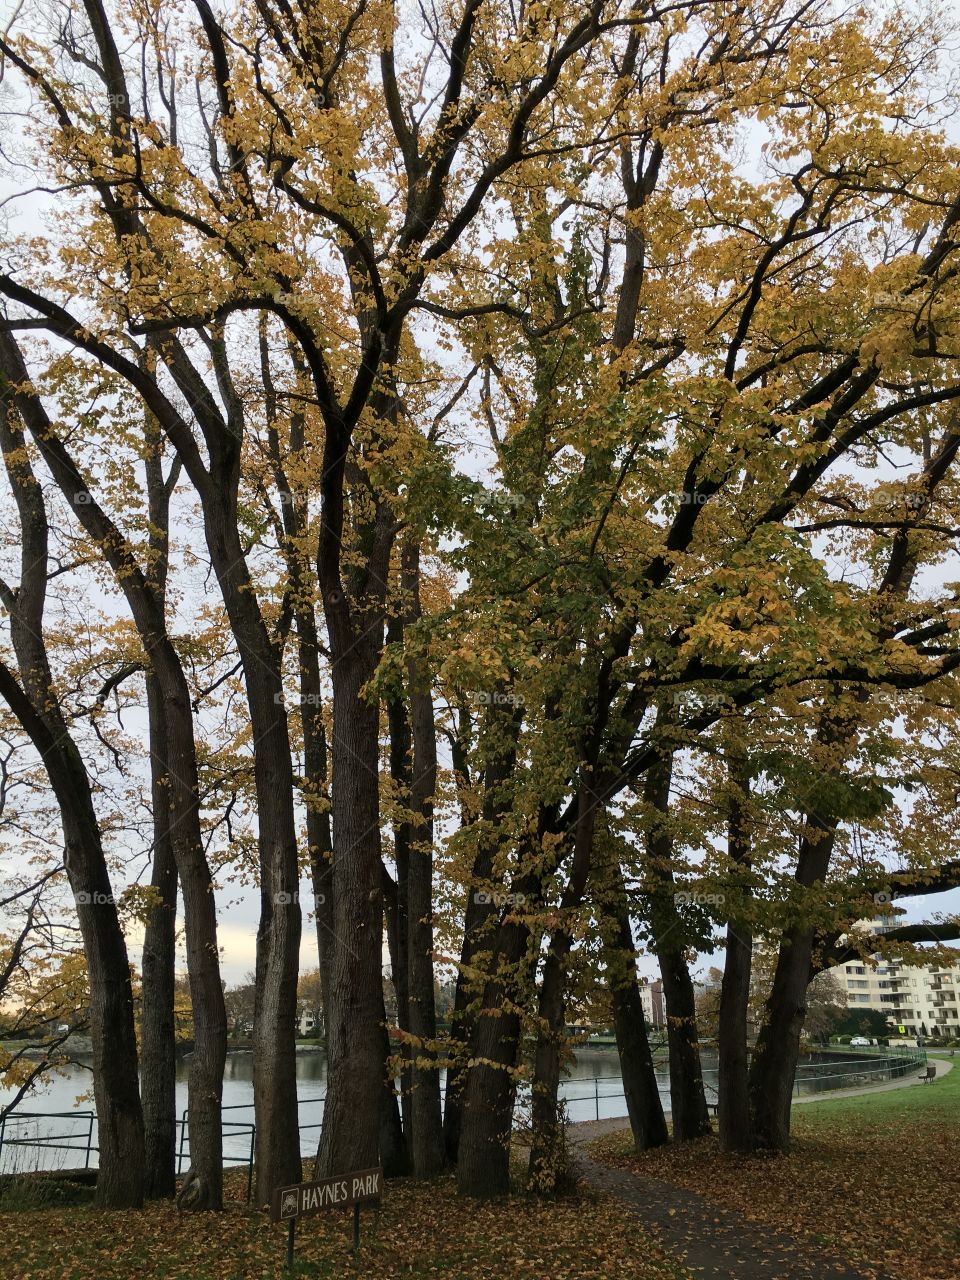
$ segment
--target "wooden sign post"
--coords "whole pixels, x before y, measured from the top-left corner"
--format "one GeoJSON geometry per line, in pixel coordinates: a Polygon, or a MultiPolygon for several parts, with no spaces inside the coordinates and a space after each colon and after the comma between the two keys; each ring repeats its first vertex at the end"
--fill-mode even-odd
{"type": "Polygon", "coordinates": [[[327,1209],[353,1207],[353,1249],[359,1248],[360,1230],[360,1208],[362,1203],[379,1203],[382,1193],[383,1176],[382,1168],[375,1168],[275,1189],[271,1205],[271,1218],[277,1222],[286,1221],[288,1225],[286,1266],[289,1271],[293,1266],[296,1224],[299,1218],[317,1214],[327,1209]]]}

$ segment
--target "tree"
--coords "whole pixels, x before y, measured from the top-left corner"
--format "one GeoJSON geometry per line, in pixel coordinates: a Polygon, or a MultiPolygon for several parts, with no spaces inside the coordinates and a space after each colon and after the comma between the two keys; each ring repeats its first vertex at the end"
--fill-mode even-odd
{"type": "Polygon", "coordinates": [[[256,996],[255,974],[248,973],[244,982],[226,989],[224,995],[224,1000],[227,1018],[229,1036],[235,1038],[248,1038],[253,1030],[256,996]]]}
{"type": "MultiPolygon", "coordinates": [[[[202,846],[196,753],[187,680],[166,625],[166,534],[169,524],[170,485],[164,477],[154,425],[148,422],[146,433],[150,446],[146,471],[150,520],[147,544],[142,550],[149,567],[142,568],[133,547],[103,508],[54,429],[41,398],[33,390],[15,337],[8,331],[0,334],[0,367],[18,410],[40,453],[88,536],[96,540],[130,608],[150,671],[147,686],[151,749],[159,800],[154,806],[157,861],[155,865],[165,922],[156,921],[155,929],[164,931],[163,1017],[168,1017],[172,932],[171,906],[176,902],[176,883],[170,884],[171,858],[183,890],[195,1026],[195,1052],[190,1064],[194,1105],[190,1116],[191,1160],[181,1204],[198,1209],[222,1207],[222,1143],[219,1111],[226,1040],[216,936],[216,919],[210,871],[202,846]]],[[[173,1171],[169,1106],[172,1080],[169,1042],[164,1046],[148,1033],[148,1046],[166,1051],[165,1084],[155,1144],[167,1170],[157,1180],[165,1184],[173,1171]]],[[[151,929],[147,969],[147,1007],[150,1011],[156,939],[151,929]]]]}
{"type": "Polygon", "coordinates": [[[846,992],[836,976],[828,972],[818,975],[813,979],[807,992],[806,1003],[807,1009],[803,1027],[803,1035],[816,1041],[825,1042],[844,1020],[846,1015],[846,992]]]}
{"type": "Polygon", "coordinates": [[[0,1108],[0,1122],[10,1115],[39,1083],[67,1060],[63,1047],[70,1035],[85,1027],[89,994],[83,954],[51,916],[44,897],[54,873],[50,872],[37,880],[7,885],[0,903],[5,927],[0,934],[0,1033],[5,1041],[17,1042],[0,1049],[0,1081],[7,1095],[0,1108]]]}
{"type": "Polygon", "coordinates": [[[721,1004],[721,985],[724,971],[712,965],[708,970],[705,983],[699,984],[696,994],[696,1004],[698,1033],[708,1040],[716,1040],[718,1032],[721,1004]]]}
{"type": "Polygon", "coordinates": [[[890,1031],[890,1019],[881,1010],[865,1009],[849,1009],[843,1012],[831,1029],[832,1034],[839,1035],[862,1036],[872,1039],[879,1039],[887,1036],[890,1031]]]}
{"type": "MultiPolygon", "coordinates": [[[[895,849],[888,765],[955,735],[956,603],[933,568],[954,550],[956,223],[956,156],[935,129],[907,127],[934,107],[939,20],[845,14],[824,0],[651,8],[610,0],[558,11],[465,0],[437,15],[393,5],[320,6],[309,22],[270,0],[220,14],[194,0],[196,23],[165,27],[140,6],[57,3],[44,32],[10,27],[0,51],[46,123],[24,142],[82,234],[13,239],[0,280],[9,330],[30,334],[30,370],[72,371],[62,414],[82,377],[109,390],[111,406],[86,417],[88,463],[128,396],[180,466],[195,502],[250,720],[243,742],[261,900],[255,1029],[258,1201],[299,1176],[294,1062],[300,863],[313,879],[330,1064],[319,1172],[365,1166],[411,1142],[422,1172],[439,1162],[433,965],[441,894],[462,920],[444,1142],[465,1195],[506,1190],[514,1104],[528,1036],[534,1044],[532,1182],[550,1190],[569,1005],[591,964],[616,971],[637,1134],[659,1134],[645,1038],[625,1033],[635,999],[634,942],[654,942],[667,989],[674,1123],[680,1138],[707,1131],[689,956],[725,929],[730,963],[721,1020],[725,1140],[783,1148],[808,982],[895,849]],[[407,1132],[398,1136],[381,986],[381,937],[386,913],[404,1050],[407,1132]],[[753,941],[778,947],[777,970],[749,1082],[744,1041],[753,941]],[[448,841],[434,814],[442,788],[436,732],[451,736],[458,828],[448,841]],[[447,576],[446,599],[427,600],[431,558],[447,576]],[[187,96],[175,69],[188,60],[199,80],[187,96]],[[858,862],[854,829],[877,845],[858,862]],[[473,478],[481,444],[490,474],[473,478]],[[895,716],[911,726],[898,749],[895,716]]],[[[898,872],[932,872],[948,784],[929,759],[909,772],[935,778],[898,872]]],[[[190,982],[210,978],[197,956],[190,982]]]]}
{"type": "Polygon", "coordinates": [[[49,577],[49,523],[45,499],[30,462],[13,385],[5,369],[0,374],[0,447],[20,526],[20,573],[17,587],[0,578],[0,596],[9,621],[9,640],[18,668],[16,672],[0,658],[0,694],[43,765],[56,798],[63,834],[63,861],[79,919],[90,986],[90,1022],[100,1147],[96,1200],[105,1207],[140,1206],[143,1198],[144,1129],[139,1087],[132,990],[126,946],[117,911],[89,777],[58,698],[46,642],[45,604],[49,577]]]}

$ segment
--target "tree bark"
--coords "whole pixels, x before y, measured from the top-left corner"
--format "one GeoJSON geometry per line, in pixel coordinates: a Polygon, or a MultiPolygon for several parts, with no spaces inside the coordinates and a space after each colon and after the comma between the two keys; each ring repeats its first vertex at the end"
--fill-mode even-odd
{"type": "MultiPolygon", "coordinates": [[[[441,1098],[435,1044],[437,1035],[433,959],[433,873],[434,799],[437,783],[436,725],[429,676],[415,652],[407,660],[412,744],[412,763],[409,806],[415,818],[410,830],[407,883],[407,988],[409,1031],[414,1038],[411,1075],[411,1116],[410,1145],[414,1173],[418,1177],[432,1177],[442,1170],[445,1160],[441,1098]]],[[[420,617],[420,547],[411,539],[402,548],[402,589],[408,605],[407,624],[412,626],[420,617]]]]}
{"type": "Polygon", "coordinates": [[[703,1084],[697,1032],[694,990],[687,963],[682,953],[666,944],[657,949],[664,993],[670,1066],[671,1118],[674,1141],[682,1141],[696,1139],[711,1132],[703,1084]]]}
{"type": "Polygon", "coordinates": [[[219,481],[201,494],[207,545],[241,659],[254,744],[254,774],[257,805],[260,876],[260,918],[257,937],[253,1062],[256,1133],[256,1204],[268,1204],[274,1188],[301,1181],[296,1072],[296,1018],[301,922],[297,844],[293,802],[293,770],[278,651],[269,637],[246,562],[236,519],[239,447],[221,440],[211,460],[219,481]]]}
{"type": "Polygon", "coordinates": [[[752,936],[742,922],[735,927],[732,923],[727,928],[725,961],[721,989],[718,1031],[718,1124],[721,1149],[730,1152],[752,1150],[753,1144],[749,1089],[749,1057],[747,1045],[748,1015],[752,959],[752,936]]]}
{"type": "Polygon", "coordinates": [[[147,1199],[173,1197],[176,1188],[175,1165],[177,1121],[175,1091],[176,1073],[174,997],[177,872],[170,833],[169,778],[163,762],[167,757],[161,742],[161,695],[154,674],[146,674],[150,739],[154,841],[151,887],[158,896],[145,925],[142,959],[141,1083],[145,1138],[144,1194],[147,1199]]]}
{"type": "MultiPolygon", "coordinates": [[[[731,892],[727,899],[728,924],[718,1023],[718,1124],[720,1147],[726,1151],[750,1151],[753,1143],[749,1097],[747,1033],[753,942],[748,909],[750,887],[745,877],[731,878],[731,892]]],[[[745,762],[738,753],[730,761],[731,802],[728,823],[728,854],[734,872],[749,872],[752,848],[746,805],[750,784],[745,762]]]]}
{"type": "MultiPolygon", "coordinates": [[[[786,931],[779,948],[772,989],[765,1007],[765,1017],[759,1033],[750,1068],[749,1083],[754,1149],[788,1152],[790,1143],[790,1121],[794,1083],[799,1056],[800,1039],[806,1011],[806,991],[812,976],[812,957],[816,930],[801,922],[786,931]]],[[[825,877],[832,853],[838,822],[807,814],[807,823],[813,834],[802,839],[796,877],[802,887],[809,888],[825,877]]]]}
{"type": "Polygon", "coordinates": [[[611,868],[609,916],[601,922],[602,953],[612,1000],[615,1031],[625,1097],[635,1149],[639,1152],[666,1144],[669,1137],[648,1038],[639,984],[637,980],[634,941],[621,869],[617,864],[611,868]]]}
{"type": "MultiPolygon", "coordinates": [[[[382,874],[384,889],[391,976],[396,1000],[397,1023],[402,1033],[410,1030],[409,1009],[409,879],[411,824],[407,816],[400,816],[393,821],[393,858],[396,875],[395,881],[385,867],[382,874]]],[[[411,737],[409,721],[403,697],[401,693],[387,703],[390,773],[395,790],[395,800],[404,810],[410,806],[411,769],[410,764],[411,737]]],[[[412,1048],[403,1038],[396,1052],[400,1059],[400,1104],[404,1133],[409,1141],[412,1129],[412,1048]]],[[[397,617],[391,619],[388,628],[388,643],[402,642],[402,621],[397,617]]]]}
{"type": "MultiPolygon", "coordinates": [[[[567,962],[574,940],[570,928],[561,925],[552,935],[544,966],[539,999],[538,1037],[535,1055],[532,1100],[532,1137],[528,1179],[532,1188],[549,1193],[555,1190],[558,1178],[566,1171],[561,1166],[564,1139],[559,1108],[559,1090],[565,1019],[567,962]]],[[[560,902],[561,919],[580,906],[588,880],[597,818],[602,812],[602,802],[593,785],[581,783],[578,795],[578,811],[574,830],[572,865],[560,902]]]]}
{"type": "MultiPolygon", "coordinates": [[[[506,708],[494,706],[487,713],[481,748],[484,765],[481,813],[482,823],[470,875],[451,1023],[451,1048],[444,1100],[444,1139],[448,1163],[455,1164],[458,1159],[463,1112],[463,1096],[468,1076],[466,1061],[475,1030],[483,988],[472,971],[478,954],[494,941],[497,910],[495,904],[476,891],[476,886],[490,883],[498,841],[497,831],[500,814],[510,806],[508,783],[513,774],[523,710],[518,706],[506,708]]],[[[460,767],[466,769],[465,761],[461,760],[460,767]]]]}
{"type": "Polygon", "coordinates": [[[382,962],[382,899],[378,780],[379,746],[378,704],[365,698],[362,691],[376,670],[381,646],[378,624],[368,625],[358,636],[350,626],[348,638],[334,630],[332,671],[333,693],[332,785],[334,926],[337,942],[331,986],[331,1016],[328,1038],[332,1055],[317,1164],[318,1176],[328,1176],[378,1164],[384,1085],[382,962]]]}
{"type": "Polygon", "coordinates": [[[655,817],[648,833],[646,850],[650,873],[656,887],[651,919],[663,984],[669,1057],[672,1129],[674,1141],[695,1139],[711,1132],[702,1078],[697,1029],[694,990],[684,952],[683,924],[673,896],[674,877],[670,862],[673,841],[664,821],[668,813],[673,761],[672,753],[666,750],[651,766],[644,785],[644,796],[655,817]]]}
{"type": "MultiPolygon", "coordinates": [[[[493,946],[481,1006],[475,1019],[471,1049],[471,1061],[463,1093],[457,1173],[459,1194],[485,1198],[509,1192],[509,1159],[520,1045],[521,1023],[518,1011],[529,978],[524,971],[534,962],[528,954],[531,933],[523,918],[508,910],[501,920],[493,946]]],[[[531,878],[517,882],[516,891],[532,897],[537,889],[531,878]]]]}
{"type": "MultiPolygon", "coordinates": [[[[520,1034],[520,1019],[517,1013],[503,1010],[500,983],[489,983],[474,1035],[475,1062],[468,1072],[464,1091],[460,1133],[457,1187],[460,1194],[482,1198],[508,1194],[509,1189],[509,1160],[520,1034]]],[[[516,943],[505,957],[509,963],[517,952],[516,943]]]]}

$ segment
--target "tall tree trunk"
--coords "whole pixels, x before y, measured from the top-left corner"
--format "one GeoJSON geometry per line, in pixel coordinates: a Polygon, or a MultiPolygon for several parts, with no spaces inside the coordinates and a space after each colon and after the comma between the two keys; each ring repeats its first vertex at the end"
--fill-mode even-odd
{"type": "MultiPolygon", "coordinates": [[[[549,1193],[555,1190],[557,1179],[565,1171],[560,1167],[564,1136],[560,1128],[559,1089],[565,1023],[567,962],[573,943],[572,930],[562,925],[553,932],[544,965],[539,1000],[538,1036],[535,1055],[532,1100],[532,1138],[528,1179],[533,1188],[549,1193]]],[[[578,796],[578,809],[574,832],[571,870],[560,901],[561,920],[581,904],[588,880],[597,818],[603,811],[601,798],[604,780],[598,784],[580,784],[578,796]]]]}
{"type": "Polygon", "coordinates": [[[726,1151],[748,1151],[752,1149],[752,1130],[749,1098],[747,1032],[753,941],[749,911],[750,887],[746,875],[736,876],[737,872],[749,873],[752,847],[746,803],[749,793],[749,775],[742,754],[732,754],[729,768],[731,792],[727,845],[732,867],[727,905],[728,920],[725,959],[721,989],[718,1031],[718,1123],[720,1147],[726,1151]]]}
{"type": "Polygon", "coordinates": [[[144,1133],[128,955],[116,911],[92,807],[83,795],[88,782],[78,754],[68,767],[73,776],[60,787],[61,796],[68,787],[75,801],[64,812],[65,857],[69,881],[75,898],[89,974],[93,1080],[98,1134],[97,1204],[104,1208],[139,1207],[143,1204],[144,1170],[144,1133]]]}
{"type": "MultiPolygon", "coordinates": [[[[463,1093],[457,1173],[458,1192],[467,1196],[486,1197],[506,1194],[509,1189],[509,1160],[520,1046],[521,1022],[518,1010],[529,980],[528,969],[533,962],[529,955],[530,931],[523,919],[508,911],[501,921],[494,944],[481,1006],[474,1023],[470,1064],[463,1093]]],[[[516,885],[519,892],[534,894],[535,886],[522,880],[516,885]]]]}
{"type": "Polygon", "coordinates": [[[639,1152],[666,1144],[669,1137],[648,1038],[639,984],[637,980],[634,939],[620,864],[613,864],[608,873],[610,901],[606,918],[601,921],[602,954],[612,1001],[614,1024],[625,1097],[635,1149],[639,1152]]]}
{"type": "Polygon", "coordinates": [[[814,933],[810,930],[793,932],[784,938],[779,949],[773,987],[767,1005],[766,1017],[759,1034],[750,1070],[749,1080],[753,1139],[755,1149],[788,1152],[790,1143],[790,1120],[794,1083],[799,1055],[800,1036],[806,1011],[806,992],[810,977],[814,933]]]}
{"type": "Polygon", "coordinates": [[[682,952],[665,945],[658,948],[658,957],[663,981],[670,1071],[671,1116],[674,1141],[692,1140],[711,1132],[703,1084],[697,1032],[694,989],[688,966],[682,952]]]}
{"type": "MultiPolygon", "coordinates": [[[[397,1023],[402,1032],[410,1031],[409,974],[409,878],[411,827],[408,817],[402,815],[393,821],[393,860],[397,877],[394,881],[385,867],[382,876],[385,892],[388,943],[392,981],[396,1000],[397,1023]]],[[[411,738],[409,721],[403,697],[401,693],[387,702],[390,774],[395,791],[395,801],[404,812],[410,808],[411,769],[410,762],[411,738]]],[[[412,1048],[404,1038],[396,1051],[400,1061],[400,1102],[404,1133],[409,1141],[412,1127],[412,1048]]],[[[392,617],[388,626],[388,643],[402,642],[402,625],[399,617],[392,617]]]]}
{"type": "Polygon", "coordinates": [[[164,762],[168,757],[160,742],[162,718],[161,697],[155,675],[148,672],[146,679],[150,728],[153,823],[154,838],[151,886],[157,898],[146,922],[142,954],[141,1085],[145,1140],[144,1192],[146,1199],[172,1197],[175,1191],[176,1113],[176,1073],[174,997],[177,873],[170,832],[169,779],[164,762]]]}
{"type": "Polygon", "coordinates": [[[726,953],[721,989],[718,1031],[718,1125],[721,1150],[730,1151],[751,1151],[753,1144],[749,1091],[749,1057],[747,1043],[748,1016],[752,958],[752,936],[743,921],[728,925],[726,939],[726,953]]]}
{"type": "MultiPolygon", "coordinates": [[[[508,784],[513,775],[523,708],[491,706],[488,710],[480,747],[485,762],[481,811],[482,823],[470,875],[460,959],[458,964],[451,1024],[451,1065],[448,1069],[444,1099],[444,1139],[447,1161],[457,1163],[463,1112],[463,1096],[468,1076],[467,1061],[475,1030],[477,1015],[483,991],[472,971],[477,954],[494,941],[497,913],[496,905],[488,896],[477,892],[477,886],[489,883],[499,842],[498,827],[500,816],[510,805],[508,784]]],[[[467,764],[460,749],[459,769],[465,773],[467,764]]]]}
{"type": "MultiPolygon", "coordinates": [[[[333,894],[331,822],[326,796],[328,788],[328,757],[319,662],[319,644],[313,609],[296,610],[304,754],[306,826],[311,878],[325,1036],[329,1009],[333,950],[333,894]]],[[[329,1067],[329,1042],[327,1052],[329,1067]]]]}
{"type": "MultiPolygon", "coordinates": [[[[437,783],[436,725],[429,676],[418,656],[411,652],[407,661],[412,739],[410,810],[415,816],[410,832],[407,884],[407,988],[409,1028],[413,1037],[410,1147],[414,1173],[419,1177],[432,1177],[444,1167],[445,1155],[439,1077],[435,1046],[437,1032],[434,983],[433,884],[434,799],[437,783]]],[[[402,589],[408,605],[407,625],[413,625],[421,617],[419,545],[409,540],[402,549],[402,589]]]]}
{"type": "Polygon", "coordinates": [[[239,450],[222,446],[222,456],[212,459],[220,482],[201,496],[207,543],[242,664],[253,739],[260,873],[260,918],[257,937],[253,1062],[256,1139],[256,1204],[266,1204],[275,1188],[300,1181],[301,1176],[296,1071],[296,1019],[301,923],[298,856],[293,799],[293,772],[287,719],[284,707],[279,654],[266,629],[240,541],[236,508],[239,450]]]}
{"type": "Polygon", "coordinates": [[[520,1019],[517,1013],[502,1008],[502,990],[499,983],[490,983],[484,997],[482,1013],[475,1026],[474,1041],[475,1061],[468,1072],[463,1097],[460,1133],[457,1183],[460,1194],[479,1197],[505,1195],[509,1190],[509,1160],[520,1036],[520,1019]]]}
{"type": "MultiPolygon", "coordinates": [[[[158,898],[146,922],[142,959],[141,1084],[145,1130],[145,1195],[149,1198],[169,1197],[175,1193],[177,1124],[176,1105],[175,967],[178,872],[172,832],[171,783],[163,690],[154,670],[145,671],[151,767],[151,794],[153,825],[153,863],[150,883],[158,898]]],[[[159,610],[165,617],[169,556],[170,499],[179,474],[179,464],[175,461],[168,477],[164,477],[162,436],[153,414],[145,414],[146,455],[144,462],[148,502],[150,559],[144,575],[155,596],[159,610]]]]}
{"type": "Polygon", "coordinates": [[[328,1037],[332,1057],[317,1164],[318,1176],[327,1176],[377,1164],[384,1086],[382,963],[383,908],[379,816],[379,706],[362,693],[375,672],[381,648],[381,626],[368,620],[357,635],[351,625],[343,631],[334,627],[331,636],[333,696],[332,783],[334,926],[337,941],[331,993],[331,1016],[328,1037]]]}
{"type": "MultiPolygon", "coordinates": [[[[815,929],[801,922],[786,931],[779,948],[772,989],[765,1006],[765,1014],[750,1067],[749,1082],[753,1143],[756,1150],[789,1151],[792,1098],[799,1055],[801,1033],[806,1012],[806,992],[811,978],[815,929]]],[[[825,877],[834,845],[837,821],[807,814],[807,824],[812,834],[801,841],[796,877],[801,887],[810,888],[825,877]]]]}
{"type": "Polygon", "coordinates": [[[30,695],[21,688],[4,664],[0,663],[0,694],[29,736],[42,759],[59,806],[64,836],[64,862],[77,910],[89,977],[93,1088],[97,1115],[99,1158],[96,1195],[98,1205],[105,1208],[140,1207],[143,1202],[144,1172],[144,1134],[129,963],[105,859],[84,763],[52,698],[52,686],[45,681],[41,713],[34,700],[41,687],[35,671],[30,695]]]}
{"type": "Polygon", "coordinates": [[[668,814],[673,762],[672,752],[666,750],[651,766],[644,785],[644,796],[653,816],[646,843],[647,860],[650,876],[656,887],[651,917],[657,954],[663,983],[669,1058],[672,1127],[674,1140],[694,1139],[711,1132],[703,1084],[697,1031],[694,989],[684,952],[685,944],[683,925],[674,897],[674,877],[671,863],[673,840],[665,821],[668,814]]]}

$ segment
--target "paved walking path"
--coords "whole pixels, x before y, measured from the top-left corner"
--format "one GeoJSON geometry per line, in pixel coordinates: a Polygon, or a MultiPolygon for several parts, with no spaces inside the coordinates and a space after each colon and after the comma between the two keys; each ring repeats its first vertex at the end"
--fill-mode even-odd
{"type": "MultiPolygon", "coordinates": [[[[699,1280],[864,1280],[861,1274],[837,1260],[825,1258],[810,1245],[751,1221],[734,1211],[725,1209],[693,1192],[626,1170],[611,1168],[592,1160],[583,1149],[576,1156],[580,1170],[590,1184],[623,1200],[670,1255],[676,1257],[699,1280]]],[[[597,1122],[590,1122],[578,1128],[593,1129],[597,1122]]]]}
{"type": "MultiPolygon", "coordinates": [[[[598,1136],[624,1128],[624,1117],[570,1125],[578,1168],[592,1185],[621,1198],[658,1238],[667,1251],[679,1258],[698,1280],[863,1280],[861,1274],[839,1259],[821,1253],[816,1246],[752,1222],[739,1213],[716,1204],[698,1194],[651,1177],[601,1164],[590,1157],[586,1147],[598,1136]]],[[[915,1071],[898,1080],[861,1089],[834,1090],[795,1099],[795,1105],[909,1087],[925,1088],[915,1071]]],[[[939,1078],[953,1067],[949,1060],[930,1058],[939,1078]]]]}

